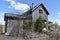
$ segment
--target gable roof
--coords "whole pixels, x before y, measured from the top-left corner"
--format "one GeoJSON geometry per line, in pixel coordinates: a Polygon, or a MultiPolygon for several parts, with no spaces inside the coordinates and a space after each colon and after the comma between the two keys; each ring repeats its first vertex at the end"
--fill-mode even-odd
{"type": "Polygon", "coordinates": [[[34,11],[35,10],[40,6],[42,6],[42,7],[46,12],[48,16],[49,14],[49,13],[43,4],[44,3],[41,3],[39,4],[34,7],[32,8],[34,9],[30,9],[24,13],[23,14],[23,15],[30,14],[30,12],[34,11]]]}
{"type": "Polygon", "coordinates": [[[40,5],[46,12],[48,16],[49,14],[49,13],[43,4],[44,3],[41,3],[37,5],[33,8],[32,12],[33,11],[39,7],[40,5]]]}

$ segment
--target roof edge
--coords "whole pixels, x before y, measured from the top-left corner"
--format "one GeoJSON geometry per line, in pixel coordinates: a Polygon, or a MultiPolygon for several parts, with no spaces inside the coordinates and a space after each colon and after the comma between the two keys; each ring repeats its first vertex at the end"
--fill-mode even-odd
{"type": "Polygon", "coordinates": [[[46,12],[48,16],[49,14],[49,13],[46,8],[43,4],[44,3],[40,3],[34,7],[32,11],[33,11],[40,6],[42,6],[42,7],[46,12]]]}

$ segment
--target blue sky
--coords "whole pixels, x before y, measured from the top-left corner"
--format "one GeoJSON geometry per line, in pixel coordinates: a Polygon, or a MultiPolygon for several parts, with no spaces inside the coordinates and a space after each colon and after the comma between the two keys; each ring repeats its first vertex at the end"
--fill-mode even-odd
{"type": "Polygon", "coordinates": [[[41,2],[41,4],[42,2],[48,11],[49,11],[50,15],[48,16],[48,20],[54,22],[56,22],[60,24],[60,0],[0,0],[0,24],[4,24],[4,13],[8,13],[6,12],[11,13],[20,13],[20,14],[28,10],[32,3],[34,3],[34,5],[36,5],[41,2]]]}

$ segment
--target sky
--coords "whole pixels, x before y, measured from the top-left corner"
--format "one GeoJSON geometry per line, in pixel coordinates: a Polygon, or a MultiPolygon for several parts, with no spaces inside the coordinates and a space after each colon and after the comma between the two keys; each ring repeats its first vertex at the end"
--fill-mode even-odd
{"type": "Polygon", "coordinates": [[[57,22],[60,26],[60,0],[0,0],[0,24],[4,24],[3,25],[5,24],[4,19],[4,13],[12,13],[17,14],[15,13],[19,14],[17,13],[22,14],[24,12],[26,12],[30,7],[33,2],[34,4],[34,6],[40,3],[43,3],[46,8],[50,14],[48,16],[48,20],[52,22],[57,22]]]}

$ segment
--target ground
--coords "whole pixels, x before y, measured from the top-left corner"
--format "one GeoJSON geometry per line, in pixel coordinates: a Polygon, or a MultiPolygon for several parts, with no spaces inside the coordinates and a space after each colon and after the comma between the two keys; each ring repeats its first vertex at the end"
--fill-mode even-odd
{"type": "MultiPolygon", "coordinates": [[[[23,39],[23,36],[7,36],[3,34],[0,34],[0,40],[60,40],[60,34],[57,34],[58,32],[55,32],[51,31],[53,32],[43,33],[39,33],[35,32],[37,33],[32,33],[31,39],[28,34],[26,37],[26,34],[24,38],[26,39],[23,39]]],[[[59,33],[60,33],[60,32],[59,32],[59,33]]]]}
{"type": "Polygon", "coordinates": [[[37,35],[39,34],[35,35],[34,33],[34,37],[33,35],[32,39],[24,39],[20,37],[14,36],[10,36],[0,35],[0,40],[47,40],[48,36],[44,34],[37,35]]]}

